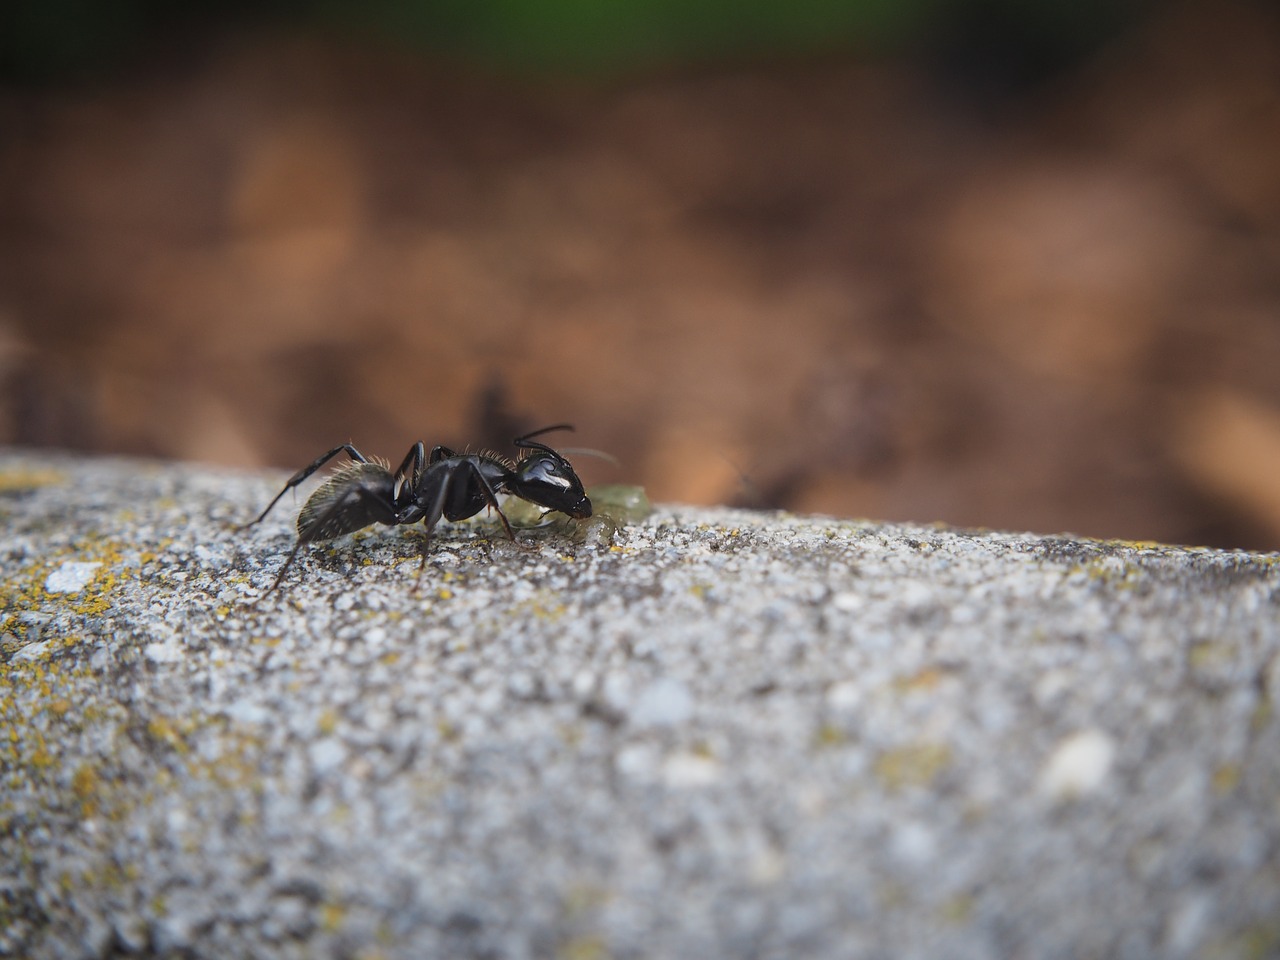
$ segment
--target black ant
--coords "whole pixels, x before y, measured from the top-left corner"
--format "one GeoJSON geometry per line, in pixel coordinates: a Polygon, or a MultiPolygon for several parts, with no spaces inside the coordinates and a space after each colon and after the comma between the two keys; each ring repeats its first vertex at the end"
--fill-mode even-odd
{"type": "Polygon", "coordinates": [[[509,494],[576,519],[591,517],[593,507],[569,461],[555,450],[533,438],[552,431],[574,429],[569,424],[557,424],[517,437],[512,444],[524,452],[515,463],[494,453],[458,453],[442,445],[433,447],[428,458],[423,442],[417,441],[393,474],[387,461],[369,460],[348,442],[335,447],[296,473],[258,517],[247,526],[261,522],[286,492],[298,486],[343,450],[351,460],[336,470],[307,500],[297,518],[298,539],[268,593],[277,589],[303,544],[331,539],[379,523],[395,526],[423,521],[427,535],[423,548],[424,567],[431,532],[442,516],[453,522],[472,517],[488,506],[496,511],[508,536],[514,541],[514,534],[498,503],[498,494],[509,494]]]}

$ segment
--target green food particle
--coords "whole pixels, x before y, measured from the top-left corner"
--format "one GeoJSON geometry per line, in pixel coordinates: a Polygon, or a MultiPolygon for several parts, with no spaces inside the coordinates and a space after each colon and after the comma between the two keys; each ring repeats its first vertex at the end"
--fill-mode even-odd
{"type": "Polygon", "coordinates": [[[635,522],[643,519],[649,515],[652,508],[644,488],[640,486],[615,484],[595,485],[587,491],[593,506],[593,514],[606,515],[623,522],[635,522]]]}

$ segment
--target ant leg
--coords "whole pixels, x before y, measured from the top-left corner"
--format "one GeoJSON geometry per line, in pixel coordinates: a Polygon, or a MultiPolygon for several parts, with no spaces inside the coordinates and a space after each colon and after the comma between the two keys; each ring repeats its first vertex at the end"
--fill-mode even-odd
{"type": "Polygon", "coordinates": [[[255,520],[243,525],[241,530],[262,521],[281,498],[291,489],[295,488],[341,452],[345,451],[352,460],[362,463],[369,462],[351,443],[344,443],[332,449],[293,475],[282,489],[255,520]]]}
{"type": "Polygon", "coordinates": [[[498,515],[509,538],[515,543],[516,539],[509,523],[499,505],[495,491],[475,464],[469,462],[465,465],[471,472],[474,479],[478,484],[488,504],[498,515]]]}
{"type": "Polygon", "coordinates": [[[263,596],[264,597],[268,596],[279,588],[284,578],[286,573],[292,564],[305,541],[298,539],[294,546],[278,573],[271,586],[263,596]]]}
{"type": "Polygon", "coordinates": [[[439,479],[430,504],[422,516],[425,532],[420,573],[425,569],[430,543],[431,532],[444,514],[445,506],[456,484],[473,481],[478,484],[487,502],[498,514],[509,537],[515,542],[514,534],[498,503],[496,494],[484,476],[474,464],[468,461],[454,462],[433,466],[439,479]]]}
{"type": "Polygon", "coordinates": [[[424,444],[419,440],[410,449],[393,476],[394,480],[393,495],[397,501],[407,475],[409,479],[409,489],[412,490],[416,485],[424,463],[424,444]],[[412,468],[411,473],[407,472],[412,468]]]}
{"type": "Polygon", "coordinates": [[[456,468],[447,465],[442,467],[437,466],[436,452],[442,448],[436,447],[432,452],[432,462],[427,471],[433,474],[432,478],[439,476],[438,484],[430,504],[424,512],[422,519],[425,532],[419,571],[420,578],[425,570],[429,551],[431,534],[433,529],[442,517],[456,468]]]}
{"type": "MultiPolygon", "coordinates": [[[[356,486],[340,497],[335,499],[316,519],[310,529],[319,531],[324,529],[331,520],[346,510],[356,501],[370,501],[383,508],[384,516],[376,518],[376,522],[392,525],[395,521],[395,513],[378,493],[363,486],[356,486]]],[[[304,544],[330,538],[325,536],[304,536],[300,534],[265,597],[276,590],[304,544]]]]}

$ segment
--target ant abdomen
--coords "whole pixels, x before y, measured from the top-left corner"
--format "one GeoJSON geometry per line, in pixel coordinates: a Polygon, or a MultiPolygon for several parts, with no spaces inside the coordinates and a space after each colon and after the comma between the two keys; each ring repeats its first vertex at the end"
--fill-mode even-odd
{"type": "Polygon", "coordinates": [[[390,506],[393,498],[395,479],[388,466],[382,463],[352,461],[343,465],[324,481],[306,501],[297,518],[297,530],[300,542],[312,542],[332,539],[361,529],[375,523],[394,524],[397,518],[390,506]]]}

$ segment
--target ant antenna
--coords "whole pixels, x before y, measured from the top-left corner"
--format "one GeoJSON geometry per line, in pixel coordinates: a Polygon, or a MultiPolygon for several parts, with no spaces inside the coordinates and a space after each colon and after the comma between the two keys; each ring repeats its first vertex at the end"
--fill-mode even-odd
{"type": "Polygon", "coordinates": [[[519,447],[526,446],[525,442],[535,437],[554,431],[566,430],[572,432],[575,428],[570,424],[566,423],[562,423],[541,428],[521,436],[514,440],[514,445],[519,447]]]}
{"type": "Polygon", "coordinates": [[[572,448],[562,448],[562,453],[576,455],[583,455],[595,457],[604,460],[612,465],[616,467],[620,467],[620,461],[614,456],[604,451],[592,448],[570,447],[572,448]]]}

